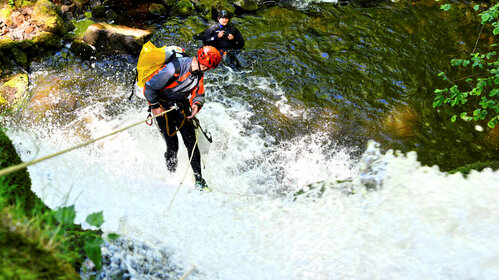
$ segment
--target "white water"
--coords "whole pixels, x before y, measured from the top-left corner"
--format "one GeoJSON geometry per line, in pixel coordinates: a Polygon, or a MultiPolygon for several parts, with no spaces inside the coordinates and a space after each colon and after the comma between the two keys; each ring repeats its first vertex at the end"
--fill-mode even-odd
{"type": "MultiPolygon", "coordinates": [[[[103,232],[113,232],[148,247],[143,253],[127,253],[125,249],[113,249],[115,254],[123,258],[132,279],[157,279],[137,267],[158,269],[157,260],[162,258],[160,252],[167,252],[177,278],[195,266],[195,270],[185,279],[475,279],[499,279],[499,172],[474,172],[466,179],[459,174],[449,176],[436,168],[422,167],[413,153],[407,155],[381,154],[373,143],[360,161],[351,159],[348,150],[325,148],[324,143],[333,142],[320,133],[278,144],[259,127],[252,125],[249,120],[252,114],[249,105],[238,99],[224,98],[214,85],[207,85],[207,91],[212,97],[199,115],[202,124],[213,134],[214,140],[208,154],[203,155],[204,175],[213,192],[205,193],[194,190],[190,170],[169,210],[169,205],[188,167],[187,154],[183,145],[179,155],[180,163],[177,174],[167,174],[163,159],[164,143],[155,128],[141,125],[86,147],[29,167],[34,191],[52,208],[73,203],[77,211],[77,223],[83,223],[88,214],[104,210],[103,232]],[[324,195],[317,194],[320,186],[295,199],[293,193],[312,183],[327,180],[324,195]],[[378,186],[378,190],[366,191],[365,185],[378,186]]],[[[8,131],[23,160],[28,161],[69,147],[82,141],[71,133],[72,125],[62,129],[40,130],[36,132],[13,128],[8,131]]],[[[92,139],[145,118],[145,112],[129,108],[117,117],[107,117],[101,104],[80,111],[92,139]]],[[[214,78],[236,82],[241,78],[229,73],[214,78]]],[[[292,115],[292,107],[282,107],[292,115]]],[[[281,101],[284,105],[287,101],[282,94],[281,101]]]]}

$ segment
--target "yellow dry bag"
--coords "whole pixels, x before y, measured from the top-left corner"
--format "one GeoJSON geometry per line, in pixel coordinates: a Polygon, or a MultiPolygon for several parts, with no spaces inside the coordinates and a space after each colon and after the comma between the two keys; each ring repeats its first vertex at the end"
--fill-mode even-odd
{"type": "Polygon", "coordinates": [[[144,87],[147,80],[153,73],[172,60],[172,58],[186,56],[184,49],[176,46],[164,46],[159,48],[155,46],[152,42],[149,41],[143,45],[140,53],[137,65],[137,87],[144,87]]]}

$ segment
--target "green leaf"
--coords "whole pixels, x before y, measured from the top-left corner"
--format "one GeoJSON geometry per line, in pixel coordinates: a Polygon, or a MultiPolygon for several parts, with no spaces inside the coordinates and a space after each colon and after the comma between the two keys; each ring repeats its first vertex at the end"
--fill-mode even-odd
{"type": "Polygon", "coordinates": [[[108,239],[112,241],[113,241],[120,237],[120,235],[113,233],[109,233],[107,236],[108,239]]]}
{"type": "Polygon", "coordinates": [[[499,89],[493,89],[489,94],[490,97],[492,97],[498,94],[499,94],[499,89]]]}
{"type": "Polygon", "coordinates": [[[98,212],[88,215],[86,219],[86,222],[93,226],[98,227],[99,227],[104,223],[103,212],[101,211],[102,212],[98,212]]]}
{"type": "Polygon", "coordinates": [[[482,110],[479,117],[480,117],[480,120],[483,120],[486,116],[488,112],[486,110],[482,110]]]}
{"type": "Polygon", "coordinates": [[[87,240],[84,245],[84,250],[88,258],[95,264],[97,269],[99,270],[102,268],[101,257],[101,246],[104,242],[102,238],[98,238],[90,240],[87,240]]]}
{"type": "Polygon", "coordinates": [[[458,116],[454,115],[451,117],[451,122],[455,122],[457,117],[458,116]]]}
{"type": "Polygon", "coordinates": [[[478,11],[480,7],[479,5],[475,5],[474,8],[475,11],[478,11]]]}
{"type": "Polygon", "coordinates": [[[497,28],[494,28],[493,33],[495,35],[499,34],[499,27],[495,27],[497,28]]]}
{"type": "Polygon", "coordinates": [[[451,8],[451,4],[445,4],[441,5],[440,9],[444,10],[445,11],[449,11],[451,8]]]}
{"type": "Polygon", "coordinates": [[[61,224],[66,225],[73,225],[76,215],[74,205],[70,205],[72,206],[63,207],[58,209],[57,210],[54,214],[55,217],[61,224]]]}
{"type": "Polygon", "coordinates": [[[491,17],[490,15],[485,13],[486,14],[482,14],[482,24],[488,22],[491,17]]]}

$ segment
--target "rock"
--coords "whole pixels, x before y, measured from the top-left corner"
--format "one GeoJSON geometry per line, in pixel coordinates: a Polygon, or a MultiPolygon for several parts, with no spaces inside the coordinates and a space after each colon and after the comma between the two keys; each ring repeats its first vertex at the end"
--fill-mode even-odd
{"type": "Polygon", "coordinates": [[[59,35],[61,35],[65,32],[64,26],[65,26],[60,14],[60,10],[54,4],[47,0],[38,0],[34,6],[31,16],[33,23],[40,27],[43,31],[48,32],[59,35]]]}
{"type": "Polygon", "coordinates": [[[160,16],[161,15],[165,15],[167,12],[167,10],[165,6],[161,4],[152,3],[149,7],[149,11],[151,14],[160,16]]]}
{"type": "Polygon", "coordinates": [[[396,106],[391,112],[389,116],[387,116],[383,122],[383,124],[385,131],[390,133],[399,138],[406,138],[413,137],[416,132],[416,127],[419,117],[413,109],[408,106],[396,106]]]}
{"type": "Polygon", "coordinates": [[[92,46],[86,43],[81,40],[74,40],[71,44],[70,49],[73,53],[82,58],[88,60],[93,56],[95,56],[95,48],[92,46]]]}
{"type": "Polygon", "coordinates": [[[179,16],[187,16],[192,15],[195,10],[194,5],[188,0],[180,0],[171,8],[170,12],[172,15],[179,16]]]}
{"type": "Polygon", "coordinates": [[[0,84],[0,106],[8,109],[9,110],[14,110],[20,107],[24,102],[27,98],[28,92],[28,75],[24,73],[20,73],[15,75],[11,77],[5,82],[0,84]]]}
{"type": "Polygon", "coordinates": [[[257,1],[251,0],[235,0],[237,1],[233,1],[232,4],[237,7],[244,11],[248,11],[253,12],[258,10],[258,5],[257,1]]]}
{"type": "Polygon", "coordinates": [[[146,30],[136,29],[124,26],[118,26],[102,23],[94,23],[88,27],[83,38],[84,42],[95,47],[98,51],[106,53],[124,53],[138,55],[143,45],[152,34],[150,31],[146,30]]]}
{"type": "Polygon", "coordinates": [[[92,17],[97,18],[105,18],[106,16],[106,8],[102,5],[97,5],[91,8],[92,13],[92,17]]]}

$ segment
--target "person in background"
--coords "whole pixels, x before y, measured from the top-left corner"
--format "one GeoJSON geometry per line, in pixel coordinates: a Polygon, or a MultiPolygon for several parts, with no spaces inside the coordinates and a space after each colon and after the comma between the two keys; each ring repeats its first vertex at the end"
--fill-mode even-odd
{"type": "Polygon", "coordinates": [[[199,49],[196,57],[192,57],[178,58],[179,71],[177,75],[176,72],[174,62],[170,62],[155,72],[148,80],[145,84],[144,94],[149,103],[151,111],[154,116],[158,115],[171,108],[176,109],[154,119],[166,143],[167,149],[164,155],[166,162],[167,169],[171,172],[175,172],[177,167],[177,155],[179,147],[178,138],[176,133],[180,132],[184,143],[188,151],[189,160],[192,156],[191,165],[196,181],[195,185],[198,190],[211,191],[202,176],[201,171],[201,156],[196,143],[195,127],[192,120],[201,109],[204,103],[204,86],[203,81],[204,73],[211,69],[215,69],[220,63],[222,58],[220,53],[216,48],[209,46],[204,46],[199,49]],[[174,78],[174,74],[179,76],[174,78]]]}
{"type": "Polygon", "coordinates": [[[220,51],[224,58],[229,54],[231,56],[237,56],[232,50],[239,50],[243,48],[245,43],[241,33],[234,24],[230,23],[231,16],[226,10],[221,10],[218,14],[217,18],[217,22],[213,24],[204,31],[201,36],[204,45],[212,46],[216,48],[220,51]]]}

